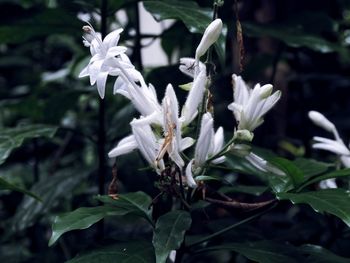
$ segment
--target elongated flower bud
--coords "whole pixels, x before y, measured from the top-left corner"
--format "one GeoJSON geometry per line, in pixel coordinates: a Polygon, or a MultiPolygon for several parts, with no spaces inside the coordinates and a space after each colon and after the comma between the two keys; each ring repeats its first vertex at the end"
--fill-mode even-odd
{"type": "Polygon", "coordinates": [[[310,111],[308,114],[309,117],[314,124],[324,129],[329,132],[334,132],[335,128],[334,124],[329,121],[324,115],[316,111],[310,111]]]}
{"type": "Polygon", "coordinates": [[[196,60],[200,60],[198,59],[205,54],[208,49],[219,37],[222,30],[222,23],[221,19],[215,19],[214,21],[210,23],[208,27],[206,29],[201,40],[201,41],[196,50],[196,54],[195,56],[196,60]]]}

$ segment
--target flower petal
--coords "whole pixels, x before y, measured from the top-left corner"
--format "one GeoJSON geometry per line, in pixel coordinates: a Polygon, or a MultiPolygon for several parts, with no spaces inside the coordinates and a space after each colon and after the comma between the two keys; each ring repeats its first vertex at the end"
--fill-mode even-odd
{"type": "Polygon", "coordinates": [[[195,188],[197,187],[197,183],[195,181],[193,177],[192,171],[192,167],[193,161],[192,159],[188,164],[186,168],[185,173],[187,185],[191,188],[195,188]]]}
{"type": "Polygon", "coordinates": [[[108,154],[109,158],[117,157],[118,156],[129,153],[130,152],[137,148],[137,144],[134,135],[129,135],[120,141],[116,147],[111,150],[108,154]]]}

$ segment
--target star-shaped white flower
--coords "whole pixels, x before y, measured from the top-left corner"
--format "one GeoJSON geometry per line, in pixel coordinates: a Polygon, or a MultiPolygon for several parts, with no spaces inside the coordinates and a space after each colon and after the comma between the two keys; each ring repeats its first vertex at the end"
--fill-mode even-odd
{"type": "Polygon", "coordinates": [[[277,103],[281,96],[281,92],[277,91],[272,94],[272,85],[269,84],[261,86],[258,84],[252,89],[246,84],[240,76],[233,74],[232,78],[233,82],[234,96],[234,102],[227,107],[234,113],[235,118],[238,123],[238,128],[237,134],[247,134],[246,139],[251,140],[253,136],[252,132],[259,126],[264,122],[263,116],[277,103]]]}
{"type": "Polygon", "coordinates": [[[120,76],[120,71],[119,66],[122,65],[124,69],[130,71],[135,71],[134,66],[130,62],[125,54],[124,54],[127,48],[122,46],[117,46],[118,42],[120,38],[120,34],[124,29],[118,29],[110,33],[102,40],[100,34],[95,32],[95,30],[90,26],[84,26],[83,29],[86,33],[83,39],[84,45],[90,48],[91,56],[92,56],[87,66],[83,69],[79,75],[81,77],[89,76],[91,85],[97,84],[98,91],[101,98],[104,98],[105,94],[105,87],[108,74],[109,75],[116,76],[120,76]]]}

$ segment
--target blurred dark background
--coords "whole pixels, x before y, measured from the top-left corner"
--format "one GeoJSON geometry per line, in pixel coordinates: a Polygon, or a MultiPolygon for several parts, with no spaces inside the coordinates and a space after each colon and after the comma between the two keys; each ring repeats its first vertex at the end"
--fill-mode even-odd
{"type": "MultiPolygon", "coordinates": [[[[78,13],[96,13],[91,22],[99,32],[100,28],[98,18],[100,1],[30,0],[1,0],[0,8],[0,125],[3,130],[24,125],[44,124],[58,127],[56,134],[53,138],[26,139],[22,146],[14,151],[0,167],[0,177],[26,189],[30,189],[43,199],[41,203],[16,191],[0,190],[0,262],[62,262],[79,252],[116,239],[126,239],[138,237],[149,237],[150,231],[141,222],[139,228],[131,227],[132,223],[126,219],[108,221],[105,228],[106,238],[103,242],[98,240],[96,227],[66,234],[53,248],[47,245],[51,233],[50,227],[55,215],[84,206],[96,205],[97,201],[92,198],[98,193],[98,95],[95,87],[90,87],[87,79],[77,79],[79,72],[88,61],[89,51],[83,45],[81,39],[83,22],[77,18],[78,13]]],[[[272,150],[286,158],[305,157],[314,157],[324,161],[331,161],[335,158],[323,152],[310,151],[310,142],[313,135],[330,136],[310,122],[307,117],[308,110],[319,110],[336,125],[345,142],[349,141],[350,121],[350,74],[350,0],[311,0],[307,1],[291,0],[244,0],[238,1],[226,0],[223,7],[219,9],[219,16],[227,27],[224,40],[227,57],[214,54],[217,74],[212,88],[215,111],[215,126],[224,126],[227,137],[231,136],[235,123],[231,112],[227,110],[227,105],[232,102],[231,73],[240,74],[250,85],[270,83],[283,92],[282,99],[265,120],[265,124],[256,130],[254,141],[258,146],[272,150]],[[241,23],[243,44],[237,42],[237,21],[241,23]]],[[[308,210],[301,207],[299,211],[283,207],[255,224],[260,227],[259,233],[252,232],[253,226],[237,230],[230,238],[246,240],[253,236],[287,240],[296,244],[310,242],[323,245],[344,256],[350,256],[346,248],[350,245],[340,222],[325,217],[321,220],[308,210]],[[309,231],[297,232],[303,227],[294,223],[302,218],[309,231]],[[278,233],[270,233],[272,227],[279,229],[278,233]],[[324,221],[331,221],[331,228],[325,226],[324,221]]],[[[191,81],[177,70],[178,64],[152,68],[144,68],[138,47],[145,36],[131,33],[137,29],[138,14],[137,1],[127,0],[108,0],[108,24],[115,27],[119,22],[115,20],[114,13],[122,8],[128,17],[120,43],[129,47],[130,58],[138,69],[143,70],[146,80],[156,87],[159,100],[163,97],[166,84],[171,82],[174,87],[191,81]]],[[[107,85],[106,110],[106,151],[110,150],[120,139],[129,134],[128,124],[137,114],[125,98],[112,95],[113,82],[111,77],[107,85]]],[[[154,186],[155,175],[139,168],[147,166],[137,152],[117,159],[120,192],[142,190],[154,196],[158,192],[154,186]]],[[[172,26],[158,36],[165,52],[170,57],[177,51],[178,57],[193,56],[202,35],[190,33],[182,21],[176,21],[172,26]]],[[[112,161],[107,161],[105,187],[110,182],[112,161]]],[[[212,1],[197,1],[198,5],[205,10],[211,10],[212,1]]],[[[213,209],[212,213],[224,226],[227,222],[221,221],[220,210],[213,209]]],[[[179,100],[183,103],[187,94],[178,88],[179,100]]],[[[248,262],[239,257],[237,262],[248,262]]]]}

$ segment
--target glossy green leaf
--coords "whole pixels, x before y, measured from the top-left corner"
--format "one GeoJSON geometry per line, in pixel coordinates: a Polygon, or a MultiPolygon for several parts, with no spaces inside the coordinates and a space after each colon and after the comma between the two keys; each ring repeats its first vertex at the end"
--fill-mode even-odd
{"type": "Polygon", "coordinates": [[[44,178],[34,185],[30,191],[41,197],[42,203],[30,197],[25,197],[19,205],[16,211],[16,213],[13,219],[13,226],[15,231],[21,231],[34,224],[37,219],[44,214],[48,213],[51,209],[59,204],[62,199],[65,199],[72,195],[72,190],[82,183],[80,182],[89,174],[72,168],[71,169],[62,171],[55,175],[44,178]]]}
{"type": "Polygon", "coordinates": [[[7,128],[0,131],[0,165],[7,159],[13,149],[21,146],[26,139],[29,139],[41,137],[53,137],[57,129],[56,127],[45,125],[27,125],[25,126],[21,126],[13,128],[7,128]]]}
{"type": "Polygon", "coordinates": [[[0,177],[0,190],[10,190],[20,192],[30,196],[39,201],[41,201],[40,197],[39,197],[35,194],[25,189],[19,187],[6,181],[6,180],[0,177]]]}
{"type": "Polygon", "coordinates": [[[150,243],[143,241],[132,241],[114,245],[101,249],[92,251],[92,252],[85,254],[76,257],[71,260],[67,261],[67,263],[110,263],[114,262],[121,263],[150,263],[155,262],[153,247],[150,243]]]}
{"type": "Polygon", "coordinates": [[[312,177],[326,172],[329,168],[333,166],[333,164],[326,163],[317,161],[315,160],[303,158],[297,158],[297,159],[293,161],[294,165],[298,167],[302,172],[304,174],[304,178],[306,179],[312,177]]]}
{"type": "Polygon", "coordinates": [[[210,10],[204,10],[199,7],[197,3],[193,1],[188,1],[168,0],[166,1],[145,1],[144,4],[145,7],[154,17],[158,21],[166,19],[175,19],[183,21],[186,26],[190,32],[195,33],[203,33],[206,28],[211,21],[210,10]]]}
{"type": "Polygon", "coordinates": [[[202,252],[216,250],[229,250],[241,254],[250,260],[260,263],[296,263],[300,262],[311,263],[324,263],[328,262],[337,263],[344,263],[349,262],[348,258],[341,257],[319,246],[311,245],[305,245],[301,247],[295,247],[286,243],[265,240],[263,241],[244,243],[229,243],[222,245],[205,248],[199,251],[202,252]]]}
{"type": "MultiPolygon", "coordinates": [[[[168,19],[172,19],[181,20],[186,26],[190,32],[195,33],[203,33],[212,20],[211,10],[204,9],[199,7],[197,3],[193,1],[188,1],[169,0],[165,1],[145,1],[144,5],[147,11],[151,13],[157,21],[168,19]]],[[[223,34],[219,39],[215,45],[216,50],[220,58],[224,58],[225,48],[225,40],[223,34]]]]}
{"type": "Polygon", "coordinates": [[[222,177],[218,176],[210,176],[204,175],[200,175],[195,177],[196,181],[222,181],[223,179],[222,177]]]}
{"type": "Polygon", "coordinates": [[[277,157],[275,158],[269,159],[270,164],[271,163],[286,173],[286,175],[290,177],[291,178],[294,185],[295,186],[297,186],[304,181],[304,176],[302,170],[297,167],[293,162],[283,158],[277,157]]]}
{"type": "Polygon", "coordinates": [[[125,214],[129,213],[137,215],[143,217],[147,220],[153,225],[152,216],[151,218],[152,213],[152,209],[150,207],[152,201],[151,197],[143,192],[133,192],[135,193],[120,194],[117,199],[113,199],[109,196],[97,196],[97,199],[102,202],[113,206],[117,208],[121,211],[125,211],[125,214]]]}
{"type": "Polygon", "coordinates": [[[278,193],[277,198],[281,200],[289,200],[295,204],[307,204],[311,206],[316,212],[322,213],[326,212],[334,215],[341,219],[345,223],[350,227],[350,205],[349,207],[350,199],[350,192],[343,189],[327,189],[323,190],[298,193],[278,193]]]}
{"type": "Polygon", "coordinates": [[[168,213],[160,217],[159,218],[156,224],[153,237],[153,243],[155,250],[157,263],[165,263],[168,256],[171,250],[175,250],[179,248],[184,239],[185,232],[190,228],[192,220],[190,214],[185,211],[181,211],[177,210],[168,213]]]}
{"type": "Polygon", "coordinates": [[[311,179],[306,182],[299,187],[298,190],[299,191],[312,184],[320,182],[320,181],[329,179],[334,178],[338,178],[350,176],[350,168],[346,168],[348,169],[344,169],[335,171],[318,176],[311,179]]]}
{"type": "Polygon", "coordinates": [[[319,36],[315,35],[309,34],[303,31],[296,27],[292,27],[288,25],[272,25],[262,24],[264,25],[249,23],[247,22],[242,24],[243,28],[243,33],[249,36],[256,37],[260,37],[267,36],[275,38],[282,41],[287,45],[293,47],[306,47],[313,50],[321,53],[338,52],[347,52],[339,44],[330,42],[319,36]]]}
{"type": "Polygon", "coordinates": [[[82,207],[77,209],[73,211],[56,217],[52,227],[52,235],[49,241],[49,246],[53,245],[59,238],[60,236],[69,231],[80,229],[85,229],[96,223],[107,216],[121,216],[127,214],[127,210],[118,210],[114,208],[116,207],[110,206],[100,206],[96,207],[82,207]]]}

